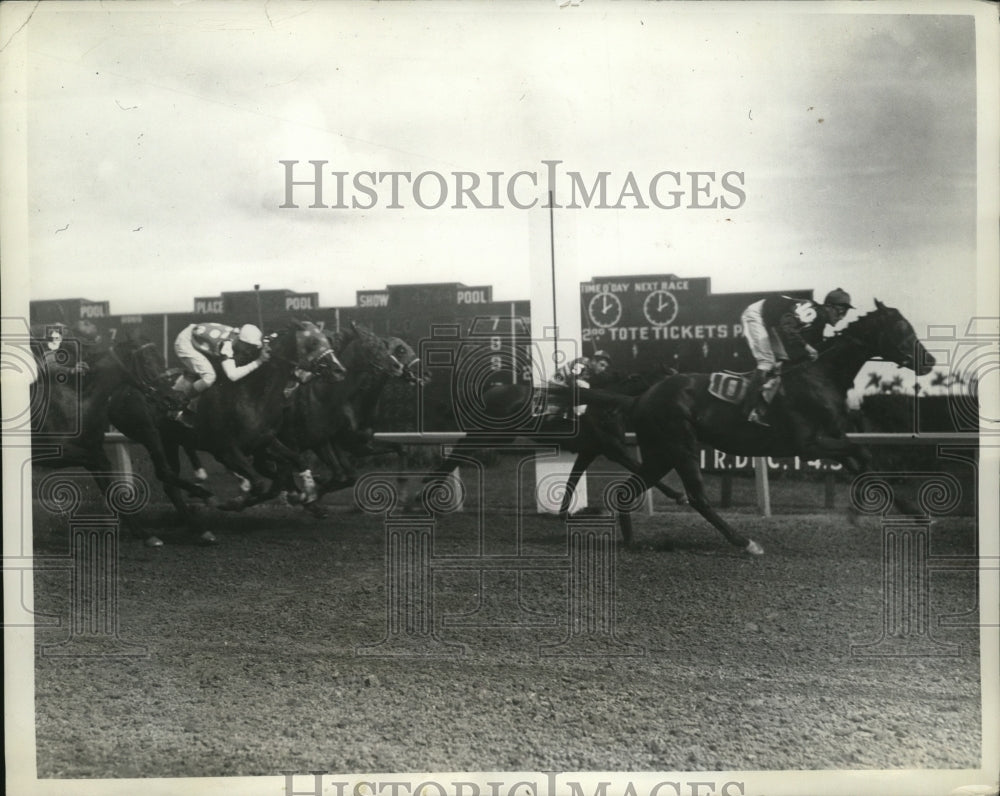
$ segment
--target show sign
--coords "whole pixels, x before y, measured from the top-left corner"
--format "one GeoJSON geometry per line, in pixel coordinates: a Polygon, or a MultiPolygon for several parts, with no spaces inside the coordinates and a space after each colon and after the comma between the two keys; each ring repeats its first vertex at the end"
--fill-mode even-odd
{"type": "Polygon", "coordinates": [[[359,308],[381,308],[388,307],[389,303],[389,294],[387,290],[366,290],[364,291],[356,291],[356,306],[359,308]]]}
{"type": "Polygon", "coordinates": [[[741,314],[750,303],[771,296],[785,295],[801,298],[812,298],[812,290],[775,291],[752,293],[712,294],[709,277],[687,278],[667,274],[606,277],[597,277],[580,285],[582,334],[585,352],[601,349],[609,352],[617,369],[636,370],[665,366],[684,371],[706,372],[713,369],[752,367],[748,349],[742,337],[741,314]]]}

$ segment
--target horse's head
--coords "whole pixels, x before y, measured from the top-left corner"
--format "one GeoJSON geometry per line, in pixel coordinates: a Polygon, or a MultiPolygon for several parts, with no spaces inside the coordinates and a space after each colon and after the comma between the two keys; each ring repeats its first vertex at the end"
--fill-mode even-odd
{"type": "Polygon", "coordinates": [[[366,328],[351,321],[349,328],[335,334],[335,349],[349,371],[360,373],[382,374],[394,378],[402,377],[404,373],[404,365],[387,347],[384,340],[366,328]]]}
{"type": "Polygon", "coordinates": [[[147,386],[157,385],[166,369],[166,364],[161,351],[156,343],[146,340],[141,334],[137,333],[127,333],[116,338],[112,349],[116,357],[125,367],[128,372],[141,384],[147,386]]]}
{"type": "Polygon", "coordinates": [[[866,321],[870,324],[870,330],[867,336],[875,354],[886,360],[911,369],[918,375],[924,375],[930,372],[935,363],[935,359],[924,347],[917,337],[911,324],[897,309],[889,307],[875,298],[876,310],[855,323],[866,321]]]}
{"type": "Polygon", "coordinates": [[[293,321],[284,330],[268,337],[269,351],[274,358],[299,370],[319,376],[326,376],[338,381],[343,379],[346,373],[346,369],[332,349],[327,338],[315,324],[307,321],[293,321]]]}
{"type": "Polygon", "coordinates": [[[418,355],[408,343],[397,337],[387,337],[383,341],[387,349],[402,366],[402,378],[409,383],[424,385],[430,382],[430,373],[422,373],[422,364],[418,355]]]}

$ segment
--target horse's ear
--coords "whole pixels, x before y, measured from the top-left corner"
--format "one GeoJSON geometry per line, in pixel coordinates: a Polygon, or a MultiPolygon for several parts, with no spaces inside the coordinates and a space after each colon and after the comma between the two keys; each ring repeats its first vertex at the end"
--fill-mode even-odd
{"type": "Polygon", "coordinates": [[[885,306],[881,301],[876,298],[874,301],[877,309],[881,310],[885,308],[885,306]]]}

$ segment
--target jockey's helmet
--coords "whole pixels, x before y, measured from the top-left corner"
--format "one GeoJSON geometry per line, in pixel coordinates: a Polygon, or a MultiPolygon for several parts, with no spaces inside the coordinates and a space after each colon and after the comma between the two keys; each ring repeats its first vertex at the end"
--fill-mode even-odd
{"type": "Polygon", "coordinates": [[[836,288],[828,293],[824,300],[824,304],[832,306],[841,306],[847,309],[853,309],[850,296],[847,292],[840,288],[836,288]]]}
{"type": "Polygon", "coordinates": [[[60,347],[65,335],[66,327],[59,325],[53,325],[46,328],[46,339],[47,347],[51,350],[56,350],[60,347]]]}
{"type": "Polygon", "coordinates": [[[592,360],[604,360],[609,366],[611,363],[611,358],[607,351],[599,350],[594,353],[592,360]]]}
{"type": "Polygon", "coordinates": [[[237,339],[241,342],[252,345],[257,347],[261,347],[263,343],[262,332],[258,327],[252,324],[245,324],[240,328],[237,339]]]}

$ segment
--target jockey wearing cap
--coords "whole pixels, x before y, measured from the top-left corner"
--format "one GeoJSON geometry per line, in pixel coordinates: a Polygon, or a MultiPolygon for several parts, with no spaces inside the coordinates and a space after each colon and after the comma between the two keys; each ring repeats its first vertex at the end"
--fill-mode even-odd
{"type": "Polygon", "coordinates": [[[78,345],[64,344],[72,332],[65,324],[57,323],[45,326],[43,342],[35,340],[32,345],[39,366],[31,381],[35,381],[43,371],[56,376],[61,373],[70,374],[86,374],[89,370],[89,366],[80,356],[80,345],[91,341],[86,339],[76,341],[78,345]]]}
{"type": "MultiPolygon", "coordinates": [[[[264,344],[261,329],[251,324],[246,324],[238,328],[216,323],[190,324],[178,334],[174,346],[175,352],[184,365],[197,375],[198,379],[188,386],[187,379],[179,380],[174,389],[186,396],[191,390],[196,398],[216,381],[216,372],[209,357],[220,360],[222,371],[230,381],[237,382],[256,370],[271,357],[264,344]],[[236,365],[236,355],[241,349],[252,351],[261,350],[257,358],[243,365],[236,365]]],[[[178,413],[174,419],[184,421],[182,413],[178,413]]],[[[184,410],[193,410],[193,399],[184,410]]]]}
{"type": "Polygon", "coordinates": [[[838,288],[827,294],[822,305],[808,299],[797,299],[785,296],[773,297],[758,301],[746,308],[741,317],[742,329],[757,363],[757,367],[752,376],[745,408],[749,409],[748,420],[767,427],[764,416],[769,398],[763,389],[771,377],[776,374],[780,362],[817,358],[827,326],[835,327],[852,307],[850,294],[838,288]]]}
{"type": "MultiPolygon", "coordinates": [[[[550,386],[558,388],[569,388],[575,384],[585,388],[590,387],[594,379],[598,379],[609,367],[611,363],[610,355],[606,351],[598,350],[591,357],[583,356],[579,357],[559,368],[550,380],[550,386]]],[[[575,414],[580,415],[587,409],[583,404],[574,407],[575,414]]]]}

